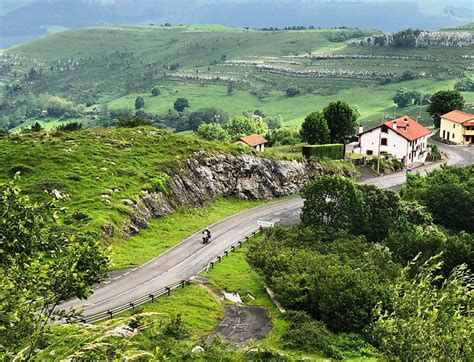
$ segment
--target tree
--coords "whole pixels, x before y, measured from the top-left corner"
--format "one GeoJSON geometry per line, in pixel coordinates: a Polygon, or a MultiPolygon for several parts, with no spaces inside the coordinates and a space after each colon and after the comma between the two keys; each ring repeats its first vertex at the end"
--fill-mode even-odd
{"type": "Polygon", "coordinates": [[[435,256],[424,263],[414,278],[410,277],[416,264],[416,260],[404,268],[396,283],[389,288],[389,308],[385,308],[380,304],[375,310],[376,320],[373,327],[373,334],[377,343],[388,359],[398,359],[403,361],[428,360],[435,358],[439,360],[467,361],[472,360],[473,352],[474,329],[472,307],[474,285],[473,280],[473,274],[467,270],[465,265],[459,266],[453,270],[449,278],[443,279],[438,276],[442,264],[439,260],[439,256],[435,256]]]}
{"type": "Polygon", "coordinates": [[[205,124],[201,124],[196,131],[196,135],[204,139],[211,141],[229,141],[230,139],[229,135],[225,129],[219,124],[215,123],[209,123],[205,124]]]}
{"type": "Polygon", "coordinates": [[[330,137],[330,133],[328,125],[326,121],[322,112],[311,112],[305,119],[302,125],[300,130],[300,134],[301,140],[310,144],[324,144],[329,143],[330,137]]]}
{"type": "Polygon", "coordinates": [[[464,231],[472,233],[474,229],[474,194],[472,185],[474,176],[474,165],[470,165],[461,168],[447,167],[433,171],[428,176],[424,177],[414,174],[408,177],[407,182],[402,189],[402,194],[405,199],[417,201],[424,205],[433,216],[434,222],[456,231],[464,231]],[[463,209],[463,213],[458,211],[463,209]]]}
{"type": "MultiPolygon", "coordinates": [[[[94,286],[101,281],[107,271],[108,261],[103,249],[92,234],[66,234],[57,227],[62,218],[62,211],[51,202],[39,204],[31,202],[28,196],[24,196],[18,186],[13,181],[0,186],[0,247],[2,254],[0,261],[0,309],[2,313],[0,320],[0,359],[10,359],[21,350],[24,358],[29,359],[34,354],[39,342],[50,325],[54,309],[63,301],[75,297],[83,299],[92,293],[94,286]]],[[[60,312],[63,317],[68,313],[60,312]]]]}
{"type": "Polygon", "coordinates": [[[234,83],[233,81],[229,81],[227,85],[227,95],[229,96],[233,93],[234,87],[234,83]]]}
{"type": "Polygon", "coordinates": [[[159,88],[156,86],[154,87],[153,87],[151,91],[151,95],[154,97],[159,96],[161,92],[159,88]]]}
{"type": "Polygon", "coordinates": [[[223,126],[228,133],[231,138],[231,140],[235,140],[247,135],[252,134],[258,134],[263,135],[268,132],[268,126],[264,121],[256,120],[243,116],[236,116],[223,126]]]}
{"type": "Polygon", "coordinates": [[[144,108],[145,104],[144,98],[140,96],[138,96],[135,101],[135,110],[138,110],[144,108]]]}
{"type": "Polygon", "coordinates": [[[185,98],[178,98],[174,103],[174,109],[179,112],[183,112],[185,108],[187,108],[189,107],[189,103],[187,99],[185,98]]]}
{"type": "Polygon", "coordinates": [[[288,87],[286,91],[287,98],[288,97],[293,97],[301,93],[297,86],[293,85],[289,87],[288,87]]]}
{"type": "Polygon", "coordinates": [[[43,128],[39,122],[35,122],[31,127],[32,128],[30,128],[32,132],[39,132],[43,130],[43,128]]]}
{"type": "Polygon", "coordinates": [[[326,119],[330,132],[331,142],[340,142],[344,143],[344,137],[354,133],[356,128],[356,122],[358,115],[357,111],[344,101],[335,101],[337,102],[332,102],[323,110],[324,118],[326,119]]]}
{"type": "Polygon", "coordinates": [[[9,135],[9,131],[7,129],[3,128],[0,127],[0,138],[3,138],[8,136],[9,135]]]}
{"type": "Polygon", "coordinates": [[[395,103],[400,107],[405,107],[409,105],[413,102],[416,104],[420,104],[422,97],[423,97],[421,93],[417,91],[413,90],[408,90],[403,88],[398,90],[397,89],[396,94],[393,98],[394,103],[395,103]]]}
{"type": "Polygon", "coordinates": [[[227,122],[229,116],[226,112],[217,108],[211,107],[209,108],[203,108],[193,112],[189,116],[188,124],[189,122],[189,128],[195,131],[203,123],[216,123],[223,124],[227,122]]]}
{"type": "Polygon", "coordinates": [[[465,104],[465,101],[462,95],[457,91],[449,90],[444,91],[439,91],[435,93],[431,96],[431,103],[427,106],[427,111],[433,118],[434,123],[435,127],[440,128],[440,116],[453,110],[457,109],[462,110],[465,104]]]}
{"type": "Polygon", "coordinates": [[[359,229],[361,223],[365,223],[365,212],[362,192],[357,188],[355,183],[351,180],[338,175],[326,175],[318,178],[303,188],[302,195],[305,200],[301,216],[301,220],[304,225],[317,227],[325,224],[331,227],[344,229],[353,232],[359,229]]]}
{"type": "Polygon", "coordinates": [[[271,147],[278,145],[294,145],[301,142],[300,136],[298,131],[294,129],[288,128],[280,128],[278,129],[271,130],[264,136],[268,141],[268,146],[271,147]]]}

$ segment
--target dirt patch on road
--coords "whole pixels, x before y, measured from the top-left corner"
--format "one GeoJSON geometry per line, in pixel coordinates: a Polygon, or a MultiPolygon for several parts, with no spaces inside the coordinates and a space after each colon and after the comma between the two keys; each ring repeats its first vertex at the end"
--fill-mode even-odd
{"type": "Polygon", "coordinates": [[[271,319],[268,314],[266,309],[261,307],[255,307],[235,305],[225,305],[225,318],[216,329],[213,333],[221,335],[223,339],[232,345],[238,348],[244,348],[249,340],[263,340],[271,331],[271,319]]]}

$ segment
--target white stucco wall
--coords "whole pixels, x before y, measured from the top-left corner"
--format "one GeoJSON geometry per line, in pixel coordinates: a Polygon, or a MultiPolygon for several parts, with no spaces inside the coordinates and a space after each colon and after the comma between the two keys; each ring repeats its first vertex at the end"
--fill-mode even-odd
{"type": "Polygon", "coordinates": [[[408,163],[417,162],[423,162],[426,160],[427,152],[427,145],[428,137],[426,136],[420,138],[416,141],[410,142],[391,129],[388,129],[387,133],[381,131],[382,127],[379,127],[361,135],[359,141],[361,149],[361,153],[367,155],[367,151],[372,150],[374,155],[379,155],[379,139],[380,141],[380,153],[382,154],[387,153],[393,155],[398,159],[403,160],[405,156],[408,156],[408,163]],[[387,138],[387,144],[382,146],[382,139],[387,138]]]}

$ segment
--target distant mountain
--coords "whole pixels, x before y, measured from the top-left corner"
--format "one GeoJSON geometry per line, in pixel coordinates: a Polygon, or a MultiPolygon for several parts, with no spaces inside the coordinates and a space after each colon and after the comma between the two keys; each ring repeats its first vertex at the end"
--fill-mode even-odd
{"type": "Polygon", "coordinates": [[[51,26],[73,28],[110,24],[121,24],[168,23],[176,24],[213,23],[239,27],[280,27],[296,25],[312,25],[323,28],[341,26],[378,29],[386,31],[393,31],[408,27],[431,29],[457,25],[472,18],[472,2],[439,0],[428,6],[420,0],[404,1],[365,0],[361,1],[345,0],[341,1],[319,0],[292,1],[288,0],[232,0],[64,0],[23,0],[19,1],[1,0],[0,23],[0,48],[15,44],[23,39],[39,37],[48,33],[51,26]]]}

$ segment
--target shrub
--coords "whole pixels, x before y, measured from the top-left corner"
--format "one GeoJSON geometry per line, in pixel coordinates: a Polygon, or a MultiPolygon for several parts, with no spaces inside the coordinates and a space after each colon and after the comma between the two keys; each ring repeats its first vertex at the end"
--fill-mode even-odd
{"type": "Polygon", "coordinates": [[[302,151],[303,155],[307,158],[313,157],[321,159],[327,158],[330,159],[343,159],[345,156],[345,148],[344,144],[327,144],[323,145],[313,145],[303,146],[302,151]]]}
{"type": "Polygon", "coordinates": [[[430,147],[431,154],[433,158],[433,161],[441,160],[441,154],[437,145],[433,144],[428,145],[428,147],[429,149],[430,147]]]}
{"type": "Polygon", "coordinates": [[[0,128],[0,138],[3,138],[8,136],[9,135],[9,131],[8,130],[4,128],[0,128]]]}
{"type": "Polygon", "coordinates": [[[184,339],[190,336],[190,334],[185,325],[180,314],[178,314],[168,322],[164,324],[161,332],[162,336],[175,339],[180,340],[184,339]]]}
{"type": "Polygon", "coordinates": [[[43,130],[43,128],[39,122],[35,122],[31,127],[31,131],[34,132],[39,132],[43,130]]]}
{"type": "Polygon", "coordinates": [[[79,122],[67,122],[69,123],[59,125],[57,128],[57,131],[62,132],[69,132],[81,130],[83,128],[83,124],[79,122]]]}
{"type": "Polygon", "coordinates": [[[151,91],[151,95],[154,97],[159,96],[161,92],[159,88],[156,86],[154,87],[153,87],[151,91]]]}
{"type": "Polygon", "coordinates": [[[169,186],[170,176],[165,173],[161,172],[158,175],[151,180],[151,184],[148,190],[154,192],[161,192],[165,194],[169,193],[169,186]]]}
{"type": "Polygon", "coordinates": [[[292,97],[297,95],[300,94],[300,91],[297,86],[291,86],[286,90],[286,94],[288,97],[292,97]]]}
{"type": "Polygon", "coordinates": [[[10,166],[9,172],[11,175],[15,175],[17,173],[26,174],[32,172],[33,172],[33,168],[27,165],[22,164],[18,164],[11,167],[10,166]]]}
{"type": "Polygon", "coordinates": [[[131,117],[123,118],[119,119],[117,126],[119,127],[126,128],[130,128],[151,125],[151,121],[142,117],[134,116],[135,117],[131,117]]]}

